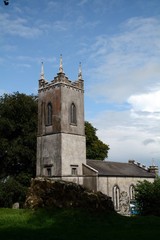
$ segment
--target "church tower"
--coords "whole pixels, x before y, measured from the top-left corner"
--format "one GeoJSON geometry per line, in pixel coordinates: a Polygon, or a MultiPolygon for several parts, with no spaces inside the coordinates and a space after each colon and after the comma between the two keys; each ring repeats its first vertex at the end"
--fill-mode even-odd
{"type": "Polygon", "coordinates": [[[60,62],[59,71],[51,82],[46,81],[44,75],[44,68],[42,62],[41,74],[39,82],[38,99],[38,125],[37,148],[37,176],[47,176],[61,178],[67,180],[73,180],[73,179],[82,176],[82,165],[86,163],[86,145],[84,125],[84,85],[82,77],[81,63],[79,67],[78,80],[73,82],[66,76],[63,70],[62,59],[61,55],[60,62]]]}

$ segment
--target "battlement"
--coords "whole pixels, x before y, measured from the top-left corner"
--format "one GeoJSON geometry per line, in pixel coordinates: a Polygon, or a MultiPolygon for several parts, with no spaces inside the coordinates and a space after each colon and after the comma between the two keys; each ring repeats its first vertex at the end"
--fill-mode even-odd
{"type": "Polygon", "coordinates": [[[51,88],[58,87],[56,86],[63,85],[74,88],[78,90],[84,91],[84,85],[83,80],[78,80],[73,82],[70,80],[67,79],[69,78],[65,76],[61,76],[57,75],[51,82],[45,81],[47,80],[41,79],[39,81],[39,87],[38,92],[49,90],[51,88]]]}
{"type": "Polygon", "coordinates": [[[52,81],[50,82],[48,82],[44,77],[44,71],[43,64],[42,62],[41,76],[39,82],[39,92],[49,90],[49,89],[57,86],[58,85],[65,85],[69,87],[75,88],[83,91],[84,89],[84,82],[82,78],[81,63],[79,67],[78,80],[74,81],[69,80],[68,78],[63,71],[62,60],[61,58],[60,63],[59,71],[52,81]]]}

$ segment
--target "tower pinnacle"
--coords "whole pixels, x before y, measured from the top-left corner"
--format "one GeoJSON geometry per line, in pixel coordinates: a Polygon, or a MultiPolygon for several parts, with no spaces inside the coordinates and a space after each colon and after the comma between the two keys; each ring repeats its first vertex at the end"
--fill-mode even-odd
{"type": "Polygon", "coordinates": [[[63,69],[62,60],[62,53],[60,56],[60,60],[59,73],[63,73],[63,69]]]}
{"type": "Polygon", "coordinates": [[[78,79],[78,80],[82,80],[82,70],[81,63],[80,61],[79,66],[78,79]]]}
{"type": "Polygon", "coordinates": [[[40,75],[41,79],[44,79],[44,66],[42,61],[41,64],[41,74],[40,75]]]}

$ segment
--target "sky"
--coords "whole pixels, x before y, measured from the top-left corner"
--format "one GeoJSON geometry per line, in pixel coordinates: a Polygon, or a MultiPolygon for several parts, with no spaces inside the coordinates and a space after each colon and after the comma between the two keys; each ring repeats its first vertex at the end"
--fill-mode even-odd
{"type": "Polygon", "coordinates": [[[153,164],[160,166],[160,0],[154,0],[34,0],[9,0],[9,5],[5,6],[2,0],[0,0],[0,94],[17,92],[29,94],[37,94],[38,86],[38,79],[40,78],[41,64],[43,60],[44,66],[45,77],[49,82],[56,76],[59,69],[60,54],[62,54],[64,71],[71,81],[75,81],[78,77],[78,67],[80,61],[82,65],[82,71],[85,87],[85,120],[90,122],[97,130],[98,137],[110,147],[107,161],[126,162],[130,159],[139,162],[148,166],[153,164]]]}

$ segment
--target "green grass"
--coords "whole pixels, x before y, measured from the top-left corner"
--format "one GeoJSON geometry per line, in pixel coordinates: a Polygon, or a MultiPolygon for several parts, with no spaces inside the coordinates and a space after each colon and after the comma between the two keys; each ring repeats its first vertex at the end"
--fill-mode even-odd
{"type": "Polygon", "coordinates": [[[58,240],[102,240],[121,240],[130,239],[128,240],[137,239],[149,239],[158,238],[160,234],[160,218],[152,216],[146,217],[123,217],[119,215],[115,214],[95,213],[90,213],[86,211],[82,210],[70,210],[72,209],[65,210],[61,209],[57,210],[40,210],[36,211],[26,210],[0,209],[0,239],[7,240],[31,240],[29,239],[37,240],[49,240],[53,239],[58,240]]]}

